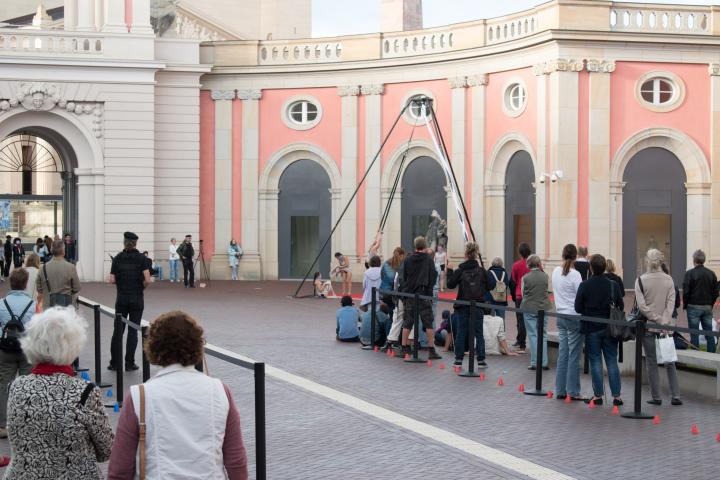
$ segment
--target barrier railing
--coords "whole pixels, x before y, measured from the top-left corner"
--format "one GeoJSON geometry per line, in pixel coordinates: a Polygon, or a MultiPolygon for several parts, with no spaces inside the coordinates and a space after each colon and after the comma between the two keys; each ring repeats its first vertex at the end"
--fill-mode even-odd
{"type": "MultiPolygon", "coordinates": [[[[209,344],[205,344],[204,349],[205,354],[252,371],[254,375],[255,437],[256,469],[256,479],[265,480],[267,475],[266,422],[265,397],[265,363],[253,361],[226,349],[209,344]]],[[[146,320],[141,320],[140,325],[130,321],[118,314],[113,309],[83,297],[78,297],[78,304],[92,309],[94,321],[95,379],[97,385],[103,389],[113,385],[102,382],[101,341],[101,314],[114,319],[114,328],[122,321],[129,328],[141,331],[142,369],[143,383],[150,379],[150,365],[144,350],[149,324],[146,320]]],[[[115,389],[115,402],[105,405],[112,408],[122,407],[123,395],[123,352],[122,335],[118,335],[115,342],[111,347],[115,361],[116,380],[115,389]]],[[[202,364],[198,370],[202,370],[202,364]]]]}
{"type": "MultiPolygon", "coordinates": [[[[597,324],[631,327],[635,330],[635,367],[633,411],[620,414],[623,418],[652,419],[653,415],[643,412],[641,408],[642,398],[642,341],[648,330],[660,330],[720,337],[720,332],[709,331],[654,323],[638,320],[631,322],[579,315],[570,315],[541,310],[537,311],[494,304],[463,300],[451,300],[422,295],[373,288],[371,303],[371,344],[375,344],[376,338],[375,326],[377,319],[376,313],[377,305],[377,293],[398,298],[412,299],[414,303],[414,339],[412,361],[404,360],[409,363],[423,363],[418,357],[419,347],[419,334],[418,309],[420,300],[470,307],[471,311],[478,308],[537,315],[536,368],[535,389],[523,392],[528,395],[539,396],[545,396],[546,392],[542,389],[543,375],[542,362],[544,347],[544,334],[545,320],[549,317],[566,319],[597,324]]],[[[469,363],[467,374],[461,372],[459,376],[474,376],[474,315],[471,314],[468,321],[469,349],[469,363]]]]}

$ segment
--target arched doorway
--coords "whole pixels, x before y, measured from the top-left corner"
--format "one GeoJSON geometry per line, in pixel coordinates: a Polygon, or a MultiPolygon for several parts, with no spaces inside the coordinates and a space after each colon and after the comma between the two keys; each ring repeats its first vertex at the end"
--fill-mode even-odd
{"type": "MultiPolygon", "coordinates": [[[[331,182],[324,168],[313,160],[298,160],[289,165],[283,172],[279,180],[278,211],[278,253],[280,278],[302,278],[305,274],[330,232],[331,226],[331,182]]],[[[331,253],[327,247],[320,259],[318,270],[325,276],[329,276],[331,253]]]]}
{"type": "Polygon", "coordinates": [[[401,245],[408,252],[413,250],[413,241],[416,236],[426,234],[433,210],[437,211],[441,218],[447,220],[447,206],[446,179],[443,169],[434,159],[426,156],[422,156],[413,160],[407,167],[403,175],[402,182],[401,223],[401,245]]]}
{"type": "Polygon", "coordinates": [[[68,233],[76,239],[77,221],[77,193],[76,180],[73,172],[74,162],[74,153],[67,142],[52,131],[37,127],[30,127],[14,132],[0,141],[0,231],[22,238],[27,248],[34,244],[34,239],[68,233]]]}
{"type": "Polygon", "coordinates": [[[513,262],[519,258],[517,251],[518,244],[524,242],[530,244],[534,252],[535,248],[535,189],[533,185],[535,178],[534,166],[530,154],[523,150],[519,150],[512,155],[505,173],[505,243],[504,247],[506,267],[509,269],[513,262]]]}
{"type": "Polygon", "coordinates": [[[676,284],[682,283],[686,263],[687,235],[687,216],[686,173],[680,160],[671,152],[662,148],[653,147],[643,149],[633,156],[624,170],[623,179],[625,186],[623,193],[623,205],[622,242],[624,281],[626,285],[633,285],[638,274],[644,270],[643,260],[648,249],[657,248],[663,252],[676,284]]]}

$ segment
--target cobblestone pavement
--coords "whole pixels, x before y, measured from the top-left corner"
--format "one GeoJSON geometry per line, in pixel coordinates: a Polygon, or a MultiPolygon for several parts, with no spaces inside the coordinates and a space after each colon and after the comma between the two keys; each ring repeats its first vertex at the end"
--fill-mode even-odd
{"type": "MultiPolygon", "coordinates": [[[[165,282],[153,285],[147,293],[145,319],[174,308],[184,309],[203,321],[208,341],[358,398],[578,479],[642,478],[655,477],[711,478],[720,444],[715,438],[720,429],[716,402],[703,397],[686,397],[684,407],[642,406],[644,410],[661,416],[661,425],[613,416],[608,405],[592,410],[580,404],[522,395],[516,390],[521,382],[528,388],[534,383],[534,373],[527,370],[528,357],[489,357],[485,381],[455,376],[450,367],[453,358],[445,354],[446,370],[408,363],[334,341],[336,300],[290,299],[296,284],[287,282],[213,282],[210,288],[190,290],[165,282]],[[694,436],[689,432],[693,423],[698,424],[701,434],[694,436]],[[497,386],[498,376],[503,376],[505,387],[497,386]]],[[[312,479],[331,478],[368,479],[399,475],[405,478],[527,478],[517,472],[418,435],[269,376],[267,378],[268,477],[272,479],[312,479]]],[[[254,472],[253,373],[213,358],[209,359],[210,373],[228,383],[240,408],[244,434],[254,472]]],[[[112,307],[115,290],[110,285],[88,284],[82,289],[84,295],[112,307]]],[[[104,318],[102,361],[103,369],[107,363],[111,321],[104,318]]],[[[623,378],[623,396],[629,410],[633,392],[631,378],[623,378]]],[[[80,355],[83,365],[93,366],[92,344],[80,355]]],[[[140,381],[139,373],[125,374],[126,386],[140,381]]],[[[546,373],[545,388],[554,387],[554,369],[546,373]]],[[[590,393],[589,375],[581,377],[584,393],[590,393]]],[[[0,450],[8,452],[7,441],[0,441],[0,450]]],[[[109,371],[103,370],[104,380],[113,381],[109,371]]]]}

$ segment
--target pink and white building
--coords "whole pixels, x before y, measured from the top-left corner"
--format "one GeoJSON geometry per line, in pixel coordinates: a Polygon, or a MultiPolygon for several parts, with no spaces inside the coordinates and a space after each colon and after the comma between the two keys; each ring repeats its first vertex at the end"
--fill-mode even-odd
{"type": "MultiPolygon", "coordinates": [[[[155,38],[156,50],[175,60],[156,67],[144,94],[151,112],[142,127],[149,137],[147,155],[137,159],[137,185],[144,184],[140,222],[119,192],[107,193],[115,183],[110,149],[95,152],[97,168],[104,168],[103,212],[96,202],[94,218],[105,225],[93,255],[96,274],[107,270],[106,253],[118,249],[120,229],[140,224],[161,259],[167,238],[191,232],[203,239],[213,278],[228,278],[227,245],[235,237],[245,251],[239,270],[245,279],[291,278],[302,274],[339,217],[408,98],[419,95],[431,97],[483,256],[513,260],[515,244],[526,240],[548,264],[557,263],[564,243],[574,242],[615,259],[628,280],[634,279],[644,251],[653,245],[666,252],[673,273],[681,274],[697,247],[707,251],[710,265],[720,269],[720,8],[622,3],[598,0],[554,0],[517,14],[436,28],[330,38],[246,39],[203,20],[207,35],[193,40],[155,38]],[[199,49],[199,57],[177,58],[172,42],[199,49]],[[186,103],[176,105],[175,87],[186,103]]],[[[403,115],[340,224],[320,265],[326,274],[333,252],[346,254],[359,275],[397,175],[401,178],[382,241],[385,255],[425,230],[432,209],[448,219],[449,255],[456,260],[462,256],[462,240],[446,182],[423,120],[412,110],[403,115]]],[[[414,15],[399,15],[403,25],[418,25],[414,15]]]]}

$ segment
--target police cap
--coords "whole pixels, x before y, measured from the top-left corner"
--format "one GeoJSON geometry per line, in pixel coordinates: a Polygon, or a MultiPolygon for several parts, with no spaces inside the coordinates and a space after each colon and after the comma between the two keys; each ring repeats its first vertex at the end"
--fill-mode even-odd
{"type": "Polygon", "coordinates": [[[131,232],[127,231],[129,232],[124,232],[124,238],[128,240],[132,240],[136,241],[139,238],[135,233],[131,232]]]}

